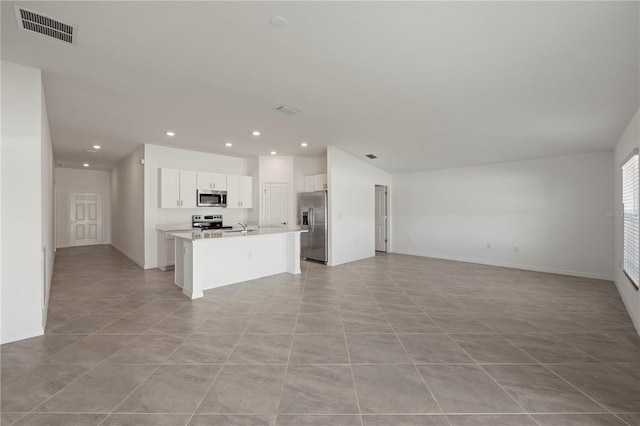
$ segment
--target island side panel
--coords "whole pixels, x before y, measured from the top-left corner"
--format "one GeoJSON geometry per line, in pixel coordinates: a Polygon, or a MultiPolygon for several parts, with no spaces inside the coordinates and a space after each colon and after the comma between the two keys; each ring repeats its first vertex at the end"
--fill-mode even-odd
{"type": "Polygon", "coordinates": [[[286,234],[285,233],[286,239],[286,252],[285,256],[286,262],[286,272],[293,274],[301,274],[300,259],[300,239],[301,232],[291,232],[286,234]]]}
{"type": "Polygon", "coordinates": [[[178,287],[183,288],[184,284],[183,266],[184,260],[184,245],[185,239],[181,238],[175,238],[175,259],[174,278],[174,282],[178,287]]]}
{"type": "Polygon", "coordinates": [[[257,235],[234,238],[208,239],[194,241],[194,270],[193,275],[194,289],[199,288],[204,290],[287,272],[287,240],[288,234],[284,233],[257,235]]]}

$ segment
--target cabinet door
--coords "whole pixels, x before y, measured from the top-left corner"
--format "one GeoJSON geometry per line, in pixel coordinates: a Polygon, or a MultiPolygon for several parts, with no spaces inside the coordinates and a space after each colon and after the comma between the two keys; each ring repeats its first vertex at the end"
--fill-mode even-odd
{"type": "Polygon", "coordinates": [[[315,180],[313,175],[311,175],[305,177],[305,192],[310,192],[314,191],[314,182],[315,180]]]}
{"type": "Polygon", "coordinates": [[[240,176],[236,175],[227,175],[227,208],[241,208],[240,180],[240,176]]]}
{"type": "Polygon", "coordinates": [[[326,190],[327,188],[327,175],[325,174],[321,174],[317,175],[314,175],[314,191],[319,191],[326,190]]]}
{"type": "Polygon", "coordinates": [[[171,169],[161,168],[160,170],[159,183],[159,208],[180,208],[180,171],[176,169],[171,169]]]}
{"type": "Polygon", "coordinates": [[[213,173],[211,175],[211,179],[212,189],[219,190],[227,190],[227,175],[225,174],[213,173]]]}
{"type": "Polygon", "coordinates": [[[240,193],[241,200],[240,208],[252,208],[252,176],[240,176],[240,193]]]}
{"type": "Polygon", "coordinates": [[[195,171],[180,170],[180,207],[185,208],[193,208],[197,207],[197,197],[196,193],[197,181],[197,175],[195,171]]]}
{"type": "Polygon", "coordinates": [[[207,172],[197,172],[197,189],[202,190],[209,190],[213,189],[212,182],[212,174],[207,172]]]}

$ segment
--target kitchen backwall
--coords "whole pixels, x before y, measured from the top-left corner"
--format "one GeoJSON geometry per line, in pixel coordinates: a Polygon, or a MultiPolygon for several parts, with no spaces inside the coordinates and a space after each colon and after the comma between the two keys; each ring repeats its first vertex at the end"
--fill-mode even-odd
{"type": "Polygon", "coordinates": [[[75,192],[85,192],[102,194],[103,245],[111,243],[111,220],[110,187],[110,171],[86,170],[65,168],[57,167],[55,171],[56,214],[56,247],[68,247],[70,244],[70,233],[69,220],[70,198],[69,194],[75,192]]]}
{"type": "Polygon", "coordinates": [[[168,147],[146,144],[144,148],[144,239],[145,245],[144,268],[157,268],[157,234],[156,225],[164,223],[179,224],[191,224],[191,215],[200,214],[223,214],[225,224],[232,225],[247,220],[249,209],[211,208],[177,209],[158,209],[158,173],[159,168],[169,168],[187,170],[215,172],[227,174],[248,175],[247,160],[243,158],[212,154],[168,147]]]}
{"type": "MultiPolygon", "coordinates": [[[[615,253],[613,266],[615,273],[615,281],[619,291],[639,334],[640,332],[640,292],[635,289],[625,274],[622,267],[623,251],[623,217],[615,213],[615,253]]],[[[615,149],[615,159],[613,163],[614,171],[614,187],[615,201],[614,208],[616,212],[623,212],[622,197],[622,182],[621,165],[628,157],[631,152],[635,149],[640,149],[640,109],[635,115],[624,132],[615,149]]]]}
{"type": "Polygon", "coordinates": [[[606,279],[613,279],[613,217],[607,216],[606,211],[613,209],[613,153],[608,151],[565,156],[397,175],[393,176],[393,246],[395,252],[416,255],[606,279]]]}

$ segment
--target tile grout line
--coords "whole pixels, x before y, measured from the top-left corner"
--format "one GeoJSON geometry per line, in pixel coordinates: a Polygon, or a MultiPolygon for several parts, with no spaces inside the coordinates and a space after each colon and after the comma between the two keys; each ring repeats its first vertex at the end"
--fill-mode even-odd
{"type": "MultiPolygon", "coordinates": [[[[414,369],[426,387],[434,401],[435,401],[442,414],[449,425],[452,426],[451,422],[447,416],[440,403],[435,396],[432,390],[418,369],[413,358],[409,353],[392,324],[388,321],[393,333],[397,340],[400,344],[407,355],[409,360],[411,361],[414,369]]],[[[387,271],[382,270],[383,274],[385,274],[389,280],[397,286],[397,283],[385,272],[387,271]]]]}
{"type": "Polygon", "coordinates": [[[448,337],[473,361],[475,365],[479,368],[507,395],[523,410],[523,412],[537,424],[539,424],[533,416],[516,400],[514,396],[513,396],[481,365],[477,361],[457,342],[450,336],[447,334],[448,337]]]}
{"type": "MultiPolygon", "coordinates": [[[[203,395],[190,417],[186,423],[187,426],[190,423],[207,396],[210,391],[213,387],[217,379],[220,375],[226,366],[229,359],[238,346],[242,340],[245,334],[251,323],[257,315],[257,308],[250,319],[247,323],[237,342],[227,356],[225,360],[222,364],[218,372],[207,389],[203,394],[203,395]]],[[[205,321],[203,324],[207,322],[205,321]]],[[[190,334],[193,335],[194,333],[190,334]]]]}
{"type": "Polygon", "coordinates": [[[299,315],[299,311],[302,300],[304,296],[304,292],[306,287],[306,282],[308,271],[308,267],[305,271],[304,277],[302,283],[302,290],[299,299],[298,305],[298,309],[296,313],[296,319],[292,335],[292,340],[288,355],[287,362],[285,366],[285,373],[284,375],[277,407],[276,406],[275,422],[274,426],[277,424],[277,420],[280,413],[280,407],[282,402],[282,398],[284,390],[289,369],[289,365],[291,354],[295,340],[295,332],[297,328],[298,324],[299,315]]]}
{"type": "Polygon", "coordinates": [[[345,330],[342,314],[338,307],[338,313],[342,327],[343,333],[343,337],[345,346],[347,353],[347,357],[349,365],[349,369],[351,374],[352,382],[354,388],[354,392],[356,397],[356,403],[358,408],[358,412],[361,426],[364,426],[364,422],[362,410],[360,404],[359,397],[355,380],[355,375],[353,371],[352,360],[351,361],[350,351],[346,336],[346,328],[345,330]]]}
{"type": "Polygon", "coordinates": [[[163,364],[159,364],[144,380],[143,379],[139,385],[138,385],[128,394],[117,404],[115,406],[110,412],[97,426],[99,426],[103,424],[125,401],[137,390],[153,376],[160,368],[163,364]]]}

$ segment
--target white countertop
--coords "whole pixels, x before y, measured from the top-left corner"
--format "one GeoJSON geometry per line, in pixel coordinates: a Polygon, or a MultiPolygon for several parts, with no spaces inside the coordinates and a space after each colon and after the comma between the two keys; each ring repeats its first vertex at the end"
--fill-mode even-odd
{"type": "Polygon", "coordinates": [[[156,226],[156,230],[161,231],[167,232],[174,231],[190,231],[194,229],[191,224],[159,224],[157,225],[156,226]]]}
{"type": "Polygon", "coordinates": [[[194,241],[199,240],[213,239],[255,236],[297,232],[307,232],[307,230],[303,230],[299,227],[291,228],[277,228],[264,228],[252,229],[248,232],[233,232],[237,229],[231,230],[212,230],[183,232],[174,232],[169,234],[175,237],[194,241]]]}

